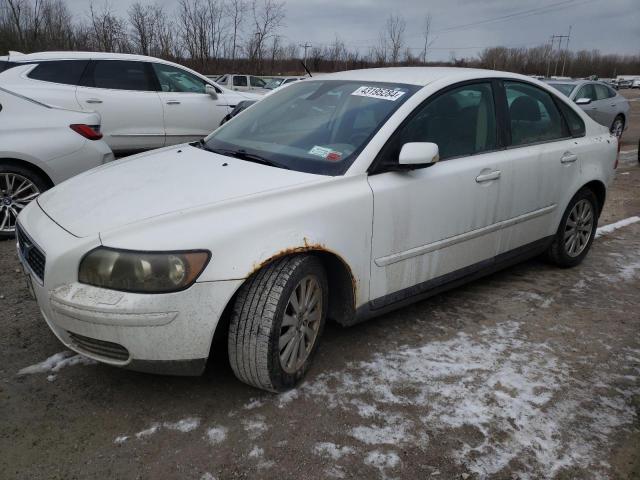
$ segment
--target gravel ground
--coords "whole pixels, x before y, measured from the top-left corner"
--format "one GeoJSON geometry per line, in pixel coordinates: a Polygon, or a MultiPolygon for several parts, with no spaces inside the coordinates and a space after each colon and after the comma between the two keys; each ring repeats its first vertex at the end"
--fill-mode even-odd
{"type": "MultiPolygon", "coordinates": [[[[348,330],[329,324],[312,370],[301,387],[282,395],[268,394],[243,385],[235,379],[221,348],[202,378],[180,378],[146,375],[98,365],[66,351],[41,320],[36,304],[28,298],[11,241],[0,242],[0,479],[142,478],[221,479],[234,478],[294,479],[303,478],[477,478],[640,479],[640,221],[602,231],[582,266],[562,271],[536,259],[348,330]]],[[[599,225],[611,224],[640,214],[640,169],[636,161],[639,120],[625,135],[622,162],[599,225]]]]}

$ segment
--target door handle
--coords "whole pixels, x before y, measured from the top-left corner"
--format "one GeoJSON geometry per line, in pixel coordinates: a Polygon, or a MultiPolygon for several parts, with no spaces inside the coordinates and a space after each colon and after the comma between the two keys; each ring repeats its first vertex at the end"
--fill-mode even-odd
{"type": "Polygon", "coordinates": [[[570,152],[565,152],[563,156],[561,158],[561,163],[566,164],[575,162],[577,159],[577,155],[574,154],[570,152]]]}
{"type": "Polygon", "coordinates": [[[87,103],[92,104],[99,104],[103,103],[102,100],[94,98],[91,98],[84,101],[87,103]]]}
{"type": "Polygon", "coordinates": [[[499,179],[501,175],[501,170],[497,170],[486,174],[482,174],[476,177],[476,181],[477,183],[481,183],[499,179]]]}
{"type": "Polygon", "coordinates": [[[169,105],[175,105],[180,104],[180,101],[176,100],[168,100],[166,103],[169,105]]]}

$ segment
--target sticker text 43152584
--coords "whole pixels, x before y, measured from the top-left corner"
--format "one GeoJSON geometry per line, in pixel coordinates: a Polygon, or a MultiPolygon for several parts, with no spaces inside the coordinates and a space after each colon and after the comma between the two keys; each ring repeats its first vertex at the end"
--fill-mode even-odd
{"type": "Polygon", "coordinates": [[[386,100],[395,101],[401,97],[405,94],[405,92],[388,88],[363,86],[355,90],[352,94],[353,95],[386,100]]]}

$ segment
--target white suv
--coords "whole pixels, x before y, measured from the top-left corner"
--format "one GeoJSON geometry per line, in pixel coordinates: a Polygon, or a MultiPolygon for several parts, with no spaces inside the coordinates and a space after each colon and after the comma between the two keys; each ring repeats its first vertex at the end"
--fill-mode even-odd
{"type": "Polygon", "coordinates": [[[49,326],[68,347],[107,364],[148,371],[197,375],[205,366],[215,332],[227,336],[231,366],[240,380],[267,390],[284,390],[302,379],[317,348],[326,317],[348,326],[543,252],[560,267],[578,266],[590,249],[617,159],[617,139],[559,92],[529,77],[502,72],[449,68],[392,68],[344,72],[297,82],[262,99],[200,142],[131,157],[75,178],[45,193],[19,216],[20,256],[32,280],[38,303],[49,326]]]}
{"type": "Polygon", "coordinates": [[[251,92],[255,94],[264,95],[269,91],[266,81],[259,77],[241,74],[226,74],[216,78],[216,83],[234,91],[251,92]]]}
{"type": "Polygon", "coordinates": [[[66,108],[96,111],[101,114],[104,139],[114,152],[122,153],[150,149],[200,139],[216,129],[224,117],[241,101],[258,97],[249,93],[243,94],[220,87],[208,78],[182,66],[152,57],[121,54],[82,52],[46,52],[24,55],[12,53],[10,57],[0,57],[0,86],[43,102],[66,108]]]}

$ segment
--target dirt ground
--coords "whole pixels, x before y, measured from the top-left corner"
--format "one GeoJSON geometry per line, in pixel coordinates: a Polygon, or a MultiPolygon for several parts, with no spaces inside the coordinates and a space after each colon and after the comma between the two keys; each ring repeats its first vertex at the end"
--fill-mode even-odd
{"type": "MultiPolygon", "coordinates": [[[[329,324],[308,379],[298,388],[281,396],[262,392],[236,381],[221,349],[217,351],[204,377],[182,378],[146,375],[94,364],[65,351],[40,317],[36,304],[29,299],[11,241],[0,242],[0,479],[233,479],[237,478],[284,479],[359,478],[640,479],[640,221],[616,229],[602,230],[585,262],[577,268],[562,271],[536,259],[348,330],[329,324]],[[18,376],[18,371],[49,359],[48,365],[30,369],[36,372],[18,376]]],[[[640,128],[640,101],[635,101],[631,127],[625,134],[621,164],[599,225],[605,225],[640,215],[640,172],[636,151],[640,128]]],[[[624,94],[639,99],[637,91],[624,94]]]]}

